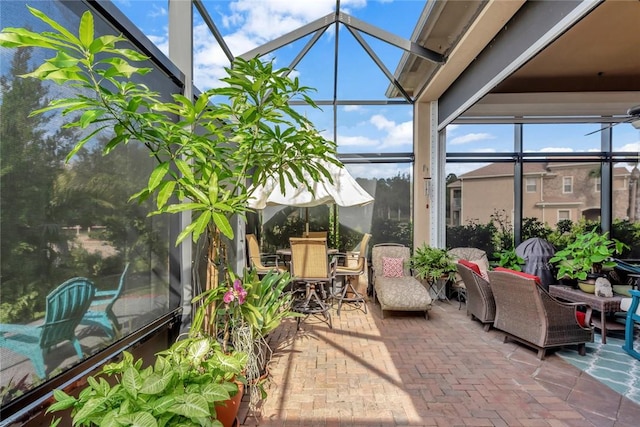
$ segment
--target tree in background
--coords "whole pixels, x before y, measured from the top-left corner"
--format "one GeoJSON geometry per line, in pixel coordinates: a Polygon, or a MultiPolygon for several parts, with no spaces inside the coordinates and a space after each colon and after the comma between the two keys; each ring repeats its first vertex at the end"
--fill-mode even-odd
{"type": "Polygon", "coordinates": [[[46,132],[53,117],[47,115],[29,116],[32,111],[47,105],[48,88],[41,82],[33,79],[23,79],[15,77],[28,72],[32,52],[31,48],[15,50],[9,75],[0,77],[2,96],[0,107],[0,117],[7,118],[0,121],[0,151],[2,155],[2,164],[0,168],[0,228],[2,235],[0,246],[3,310],[2,319],[11,311],[19,318],[44,308],[44,301],[37,295],[45,295],[56,282],[53,266],[57,260],[56,246],[62,245],[59,219],[50,203],[57,175],[63,170],[64,157],[72,145],[74,131],[55,126],[55,133],[46,132]],[[22,308],[28,306],[28,301],[37,301],[32,309],[22,308]]]}

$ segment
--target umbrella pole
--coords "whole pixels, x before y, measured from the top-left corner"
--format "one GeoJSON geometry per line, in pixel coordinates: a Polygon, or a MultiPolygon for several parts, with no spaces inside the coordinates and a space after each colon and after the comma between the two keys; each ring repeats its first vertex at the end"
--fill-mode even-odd
{"type": "Polygon", "coordinates": [[[305,228],[305,232],[308,237],[309,229],[309,208],[307,207],[305,207],[305,223],[306,221],[305,228]]]}

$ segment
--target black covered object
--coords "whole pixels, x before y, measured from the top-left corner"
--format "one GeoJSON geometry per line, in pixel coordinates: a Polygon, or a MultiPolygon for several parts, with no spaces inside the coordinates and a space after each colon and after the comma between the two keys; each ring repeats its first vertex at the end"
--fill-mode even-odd
{"type": "Polygon", "coordinates": [[[555,255],[555,247],[547,241],[541,238],[531,238],[526,240],[516,247],[515,253],[526,262],[522,270],[526,273],[535,275],[539,277],[544,288],[548,290],[549,284],[554,284],[556,280],[553,266],[548,261],[555,255]]]}

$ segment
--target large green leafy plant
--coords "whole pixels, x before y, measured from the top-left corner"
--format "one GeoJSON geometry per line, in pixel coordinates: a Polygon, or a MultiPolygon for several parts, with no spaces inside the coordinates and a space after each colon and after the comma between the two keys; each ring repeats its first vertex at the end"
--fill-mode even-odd
{"type": "Polygon", "coordinates": [[[455,262],[452,256],[444,249],[432,247],[424,243],[422,246],[416,248],[410,259],[411,267],[418,278],[426,280],[431,283],[435,283],[439,279],[444,278],[447,280],[453,280],[457,271],[455,262]]]}
{"type": "MultiPolygon", "coordinates": [[[[238,392],[238,381],[242,380],[241,374],[246,364],[246,353],[236,352],[231,354],[223,352],[215,340],[203,336],[177,341],[169,349],[158,353],[153,365],[145,367],[142,360],[137,360],[128,352],[123,352],[123,358],[120,362],[104,365],[100,375],[89,377],[87,385],[76,398],[59,390],[54,391],[55,401],[46,412],[54,412],[71,409],[73,426],[90,426],[115,427],[128,425],[143,427],[182,426],[223,426],[216,418],[216,406],[220,405],[238,392]]],[[[57,425],[61,421],[57,418],[53,425],[57,425]]]]}
{"type": "Polygon", "coordinates": [[[237,58],[221,80],[224,86],[204,91],[195,101],[174,93],[173,100],[165,103],[160,95],[138,81],[152,69],[134,64],[149,59],[135,50],[117,46],[127,40],[117,35],[95,36],[93,15],[87,11],[82,15],[77,33],[73,33],[40,11],[30,7],[30,12],[50,27],[50,31],[34,32],[24,28],[4,28],[0,34],[0,46],[11,48],[32,47],[53,50],[54,56],[45,60],[35,71],[21,76],[75,87],[73,96],[51,100],[48,106],[32,113],[43,114],[57,109],[70,120],[66,126],[86,130],[86,135],[76,143],[66,159],[71,158],[100,132],[110,132],[104,147],[105,155],[121,144],[136,143],[144,145],[157,161],[146,186],[131,197],[141,201],[153,197],[157,210],[151,214],[189,212],[192,220],[179,234],[176,244],[191,236],[194,241],[205,235],[208,240],[208,260],[211,265],[207,275],[206,288],[216,287],[218,277],[216,267],[223,265],[220,247],[221,235],[233,238],[230,217],[247,212],[247,201],[251,194],[248,179],[259,185],[274,175],[280,182],[302,180],[302,172],[307,171],[314,181],[328,174],[320,159],[339,164],[335,157],[335,144],[322,138],[309,120],[289,105],[290,101],[297,99],[317,108],[308,95],[311,89],[288,77],[288,69],[274,69],[271,62],[263,63],[257,58],[247,61],[237,58]]]}
{"type": "Polygon", "coordinates": [[[576,235],[574,241],[570,243],[563,249],[557,252],[549,261],[557,266],[557,279],[568,278],[582,280],[586,280],[588,275],[599,273],[605,268],[614,268],[616,264],[611,257],[622,252],[626,245],[618,240],[609,238],[607,231],[602,234],[598,233],[595,227],[590,231],[581,233],[576,235]]]}

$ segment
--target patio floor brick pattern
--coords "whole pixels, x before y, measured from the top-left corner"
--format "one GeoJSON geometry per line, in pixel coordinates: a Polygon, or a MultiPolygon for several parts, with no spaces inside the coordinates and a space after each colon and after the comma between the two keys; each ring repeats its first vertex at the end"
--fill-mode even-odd
{"type": "Polygon", "coordinates": [[[268,390],[269,396],[263,403],[260,416],[243,416],[242,425],[253,426],[564,426],[630,427],[638,425],[640,406],[612,390],[552,352],[541,362],[534,351],[514,343],[503,343],[504,334],[494,329],[485,333],[480,323],[471,320],[456,303],[436,302],[428,320],[416,313],[395,313],[382,320],[379,306],[369,303],[369,314],[344,306],[340,318],[333,312],[333,330],[325,324],[308,318],[297,333],[295,321],[286,321],[269,339],[277,348],[269,368],[271,378],[268,390]]]}

